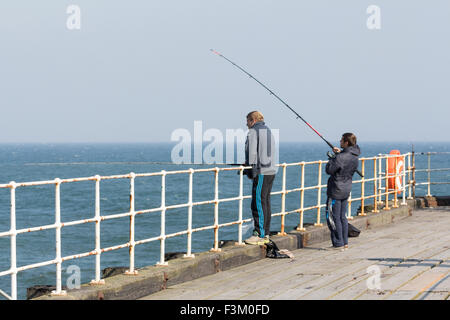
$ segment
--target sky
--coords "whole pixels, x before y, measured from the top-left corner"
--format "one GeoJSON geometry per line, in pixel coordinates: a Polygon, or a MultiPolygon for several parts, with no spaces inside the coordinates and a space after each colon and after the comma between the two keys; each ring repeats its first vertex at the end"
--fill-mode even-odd
{"type": "Polygon", "coordinates": [[[245,69],[276,93],[328,140],[338,141],[343,132],[354,132],[360,141],[403,141],[408,142],[449,141],[450,98],[450,5],[450,1],[386,0],[141,0],[5,0],[0,2],[0,128],[0,143],[21,142],[169,142],[174,131],[181,128],[194,134],[194,121],[202,121],[203,130],[218,129],[225,135],[226,129],[246,129],[246,114],[254,109],[262,112],[269,127],[279,129],[280,141],[319,142],[320,138],[283,105],[258,84],[225,60],[213,54],[209,49],[215,49],[245,69]],[[374,16],[366,11],[372,4],[379,8],[379,29],[370,29],[366,23],[374,16]],[[79,16],[67,11],[72,4],[79,8],[79,16]]]}

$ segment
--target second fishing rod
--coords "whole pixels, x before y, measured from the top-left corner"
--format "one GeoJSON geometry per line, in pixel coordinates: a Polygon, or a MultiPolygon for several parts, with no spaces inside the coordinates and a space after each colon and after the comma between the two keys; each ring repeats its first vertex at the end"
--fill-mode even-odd
{"type": "MultiPolygon", "coordinates": [[[[220,53],[212,49],[210,49],[213,53],[224,59],[233,65],[246,74],[251,78],[254,80],[268,91],[281,102],[290,110],[295,114],[297,119],[300,119],[311,129],[334,151],[334,146],[327,140],[315,129],[300,115],[292,108],[282,99],[270,89],[260,81],[254,77],[254,76],[238,65],[232,61],[230,60],[220,53]]],[[[362,173],[358,170],[356,170],[357,173],[362,177],[363,177],[362,173]]],[[[327,153],[328,157],[333,157],[333,155],[329,152],[327,153]]]]}

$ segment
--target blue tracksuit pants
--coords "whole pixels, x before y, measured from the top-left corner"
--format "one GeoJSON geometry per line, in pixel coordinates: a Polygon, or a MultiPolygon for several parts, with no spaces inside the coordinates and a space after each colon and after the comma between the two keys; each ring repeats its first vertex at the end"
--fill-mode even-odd
{"type": "Polygon", "coordinates": [[[269,236],[270,232],[271,210],[270,195],[275,175],[264,175],[260,174],[253,179],[252,194],[252,201],[251,205],[252,213],[254,220],[254,230],[260,237],[269,236]]]}

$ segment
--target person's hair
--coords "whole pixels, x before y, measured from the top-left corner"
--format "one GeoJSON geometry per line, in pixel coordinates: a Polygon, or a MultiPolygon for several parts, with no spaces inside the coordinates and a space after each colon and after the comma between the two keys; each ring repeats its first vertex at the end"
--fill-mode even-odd
{"type": "Polygon", "coordinates": [[[249,113],[248,112],[247,119],[256,120],[256,122],[263,121],[264,121],[264,117],[262,113],[258,111],[253,111],[249,113]]]}
{"type": "Polygon", "coordinates": [[[357,142],[357,140],[356,136],[352,133],[345,133],[342,135],[343,141],[348,143],[348,146],[355,146],[357,142]]]}

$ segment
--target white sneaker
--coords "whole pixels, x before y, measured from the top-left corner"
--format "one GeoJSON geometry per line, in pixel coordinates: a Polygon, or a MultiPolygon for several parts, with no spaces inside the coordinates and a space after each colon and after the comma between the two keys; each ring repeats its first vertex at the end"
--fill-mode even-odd
{"type": "Polygon", "coordinates": [[[265,239],[257,236],[252,236],[246,240],[245,241],[246,244],[253,245],[261,245],[265,244],[265,239]]]}

